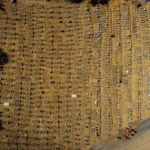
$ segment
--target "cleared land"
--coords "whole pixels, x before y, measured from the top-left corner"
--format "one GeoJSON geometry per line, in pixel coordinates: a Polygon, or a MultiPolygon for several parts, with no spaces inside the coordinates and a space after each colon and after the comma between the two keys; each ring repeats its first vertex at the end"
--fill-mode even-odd
{"type": "Polygon", "coordinates": [[[109,5],[99,5],[94,7],[85,1],[81,4],[72,4],[55,0],[48,1],[44,0],[18,0],[17,4],[13,4],[8,0],[4,0],[5,11],[0,11],[0,47],[8,56],[8,61],[1,70],[0,75],[0,122],[1,126],[0,135],[0,150],[4,150],[8,149],[13,150],[38,150],[36,149],[45,150],[86,150],[90,147],[104,141],[109,138],[111,134],[115,135],[119,129],[125,128],[134,122],[150,117],[150,90],[149,92],[150,60],[150,3],[147,3],[138,8],[129,0],[125,4],[121,4],[119,0],[114,0],[110,1],[109,5]]]}

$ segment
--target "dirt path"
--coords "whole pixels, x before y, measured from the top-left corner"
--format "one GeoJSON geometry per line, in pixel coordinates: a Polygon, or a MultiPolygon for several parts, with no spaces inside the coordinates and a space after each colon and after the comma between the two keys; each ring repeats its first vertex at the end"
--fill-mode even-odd
{"type": "Polygon", "coordinates": [[[112,144],[111,145],[111,141],[109,141],[104,144],[100,146],[97,146],[97,147],[93,149],[95,150],[150,150],[150,119],[146,121],[140,126],[140,127],[137,131],[139,132],[130,140],[119,140],[112,144]]]}

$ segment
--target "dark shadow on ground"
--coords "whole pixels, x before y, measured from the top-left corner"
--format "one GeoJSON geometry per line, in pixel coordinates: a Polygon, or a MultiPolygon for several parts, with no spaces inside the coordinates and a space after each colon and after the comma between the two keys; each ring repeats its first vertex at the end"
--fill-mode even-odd
{"type": "Polygon", "coordinates": [[[3,66],[9,62],[9,58],[8,55],[4,52],[2,48],[0,48],[0,71],[4,70],[3,69],[3,66]]]}
{"type": "MultiPolygon", "coordinates": [[[[4,52],[2,48],[0,48],[0,71],[4,71],[3,70],[4,65],[8,63],[9,62],[9,58],[7,54],[7,53],[4,52]]],[[[2,123],[1,119],[3,112],[0,111],[0,131],[4,129],[2,123]]],[[[1,83],[1,82],[0,81],[0,83],[1,83]]]]}
{"type": "MultiPolygon", "coordinates": [[[[0,131],[4,129],[2,125],[2,121],[0,120],[0,131]]],[[[2,112],[0,112],[0,119],[2,117],[2,112]]]]}
{"type": "Polygon", "coordinates": [[[69,2],[74,3],[80,3],[84,1],[85,0],[68,0],[69,2]]]}
{"type": "Polygon", "coordinates": [[[103,5],[107,5],[109,1],[110,0],[91,0],[91,4],[94,6],[98,5],[99,4],[103,5]]]}
{"type": "Polygon", "coordinates": [[[12,3],[17,3],[17,0],[13,0],[12,3]]]}
{"type": "MultiPolygon", "coordinates": [[[[92,6],[95,6],[99,4],[106,5],[107,5],[109,0],[90,0],[90,4],[91,2],[92,6]]],[[[74,3],[80,3],[84,1],[85,0],[68,0],[69,2],[74,3]]]]}
{"type": "Polygon", "coordinates": [[[5,6],[2,0],[0,0],[0,9],[1,11],[5,11],[5,7],[4,9],[5,6]]]}

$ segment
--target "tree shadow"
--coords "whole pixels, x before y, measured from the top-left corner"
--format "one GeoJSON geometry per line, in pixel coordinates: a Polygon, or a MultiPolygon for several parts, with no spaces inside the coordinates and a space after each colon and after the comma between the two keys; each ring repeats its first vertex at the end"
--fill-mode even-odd
{"type": "MultiPolygon", "coordinates": [[[[0,131],[4,129],[4,127],[2,125],[2,121],[0,120],[0,131]]],[[[2,112],[0,112],[0,119],[2,117],[2,112]]]]}
{"type": "Polygon", "coordinates": [[[94,7],[95,6],[99,4],[103,5],[107,5],[109,1],[110,0],[91,0],[90,4],[91,3],[94,7]]]}
{"type": "MultiPolygon", "coordinates": [[[[8,63],[9,62],[9,58],[7,54],[7,53],[4,52],[2,48],[0,48],[0,71],[4,71],[3,70],[4,65],[8,63]]],[[[0,131],[4,129],[2,123],[1,119],[0,122],[0,131]]],[[[3,112],[0,111],[0,119],[2,116],[3,112]]]]}
{"type": "Polygon", "coordinates": [[[13,0],[12,3],[17,3],[17,0],[13,0]]]}
{"type": "Polygon", "coordinates": [[[5,11],[4,5],[5,6],[2,0],[0,0],[0,9],[1,11],[5,11]]]}
{"type": "Polygon", "coordinates": [[[0,71],[3,71],[3,66],[9,62],[9,58],[7,54],[7,53],[4,52],[2,48],[0,48],[0,71]]]}
{"type": "MultiPolygon", "coordinates": [[[[107,5],[109,1],[110,0],[90,0],[89,4],[90,3],[93,5],[91,6],[95,6],[99,4],[103,5],[107,5]]],[[[71,3],[80,3],[84,1],[85,0],[65,0],[71,3]]]]}
{"type": "Polygon", "coordinates": [[[84,1],[85,0],[68,0],[69,2],[74,3],[80,3],[84,1]]]}

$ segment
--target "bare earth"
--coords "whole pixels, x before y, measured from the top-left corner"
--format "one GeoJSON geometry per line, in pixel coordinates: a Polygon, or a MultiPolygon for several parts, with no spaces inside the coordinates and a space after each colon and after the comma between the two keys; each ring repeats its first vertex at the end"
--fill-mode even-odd
{"type": "Polygon", "coordinates": [[[111,143],[111,141],[109,141],[104,144],[100,146],[98,146],[92,150],[150,150],[150,120],[148,120],[146,121],[142,124],[138,130],[138,133],[130,140],[118,140],[114,143],[111,143]]]}

